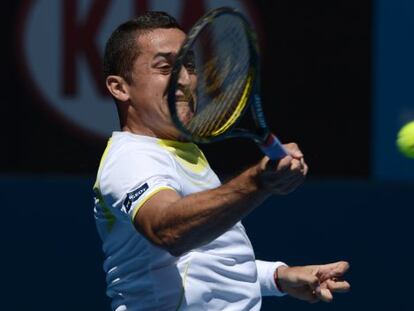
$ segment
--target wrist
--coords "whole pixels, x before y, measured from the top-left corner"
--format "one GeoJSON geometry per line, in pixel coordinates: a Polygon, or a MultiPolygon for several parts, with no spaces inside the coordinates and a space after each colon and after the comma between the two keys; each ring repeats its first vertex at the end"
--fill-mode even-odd
{"type": "Polygon", "coordinates": [[[248,170],[251,181],[255,186],[257,190],[258,191],[264,193],[271,194],[271,189],[266,182],[266,168],[268,164],[269,160],[266,156],[263,159],[259,161],[256,165],[253,166],[248,170]]]}
{"type": "Polygon", "coordinates": [[[238,189],[237,190],[245,194],[253,194],[253,193],[261,195],[266,196],[270,195],[270,193],[263,185],[261,181],[261,177],[260,175],[262,171],[259,165],[255,165],[242,172],[239,176],[233,180],[238,189]]]}
{"type": "Polygon", "coordinates": [[[279,179],[277,171],[277,165],[278,161],[271,161],[268,157],[264,157],[254,166],[255,170],[255,179],[257,186],[262,192],[266,192],[274,195],[275,185],[278,184],[277,179],[279,179]]]}
{"type": "Polygon", "coordinates": [[[288,266],[284,265],[278,266],[274,273],[274,279],[276,287],[282,294],[286,294],[286,291],[284,287],[283,280],[283,276],[286,269],[287,271],[288,266]]]}

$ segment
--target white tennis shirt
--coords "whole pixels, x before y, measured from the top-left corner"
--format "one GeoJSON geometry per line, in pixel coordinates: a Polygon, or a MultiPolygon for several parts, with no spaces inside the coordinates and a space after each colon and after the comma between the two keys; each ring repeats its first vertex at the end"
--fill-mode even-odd
{"type": "Polygon", "coordinates": [[[240,222],[211,242],[177,257],[154,245],[136,230],[132,221],[141,206],[156,193],[163,189],[173,189],[182,196],[218,187],[221,183],[202,153],[195,144],[172,141],[137,135],[127,132],[114,132],[102,157],[94,189],[96,195],[94,213],[98,231],[103,243],[103,250],[105,255],[104,270],[106,272],[107,294],[112,300],[112,309],[117,311],[160,310],[232,310],[239,311],[260,309],[262,295],[281,295],[274,283],[273,275],[276,268],[283,263],[279,262],[267,262],[255,260],[254,251],[243,226],[240,222]]]}

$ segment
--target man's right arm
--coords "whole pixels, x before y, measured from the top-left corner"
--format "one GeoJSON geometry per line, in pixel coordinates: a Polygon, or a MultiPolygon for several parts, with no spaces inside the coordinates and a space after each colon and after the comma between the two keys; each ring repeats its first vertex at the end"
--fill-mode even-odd
{"type": "Polygon", "coordinates": [[[188,251],[213,240],[225,232],[258,206],[273,193],[285,194],[291,192],[302,183],[307,172],[307,167],[303,160],[303,156],[295,144],[284,145],[289,151],[291,155],[282,159],[276,164],[271,164],[266,157],[258,163],[220,187],[182,197],[177,192],[168,189],[160,191],[152,197],[143,205],[135,216],[134,221],[135,227],[154,244],[169,251],[172,255],[177,256],[188,251]]]}

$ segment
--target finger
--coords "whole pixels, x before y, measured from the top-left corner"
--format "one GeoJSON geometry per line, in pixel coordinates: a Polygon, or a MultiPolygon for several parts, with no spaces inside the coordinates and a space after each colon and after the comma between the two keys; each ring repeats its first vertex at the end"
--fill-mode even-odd
{"type": "Polygon", "coordinates": [[[305,175],[304,169],[307,170],[307,167],[304,168],[301,161],[288,156],[282,159],[277,165],[276,169],[271,170],[271,167],[274,167],[274,164],[269,161],[266,165],[266,170],[263,175],[263,180],[267,187],[272,188],[275,194],[287,194],[291,192],[296,189],[299,185],[303,183],[305,175]]]}
{"type": "Polygon", "coordinates": [[[296,159],[293,158],[290,162],[290,166],[288,170],[287,168],[284,175],[285,178],[284,178],[286,182],[290,181],[290,179],[293,180],[297,178],[298,176],[302,176],[303,174],[303,170],[304,168],[300,160],[296,159]]]}
{"type": "Polygon", "coordinates": [[[303,174],[305,177],[308,173],[309,169],[307,164],[305,162],[303,169],[302,174],[303,172],[303,174]]]}
{"type": "Polygon", "coordinates": [[[295,173],[299,172],[303,174],[304,170],[308,170],[306,163],[305,163],[303,158],[298,159],[294,158],[289,155],[277,161],[268,160],[265,164],[265,170],[277,173],[284,171],[290,171],[290,172],[295,174],[295,173]]]}
{"type": "Polygon", "coordinates": [[[271,171],[269,177],[270,179],[274,179],[276,181],[281,181],[281,183],[288,183],[294,180],[299,176],[303,176],[302,168],[301,164],[299,160],[290,158],[290,162],[288,159],[286,162],[282,163],[279,164],[277,170],[271,171]]]}
{"type": "Polygon", "coordinates": [[[286,156],[279,160],[271,160],[269,159],[266,163],[264,169],[265,171],[276,172],[280,172],[286,170],[287,170],[290,168],[292,159],[294,159],[289,155],[286,156]]]}
{"type": "Polygon", "coordinates": [[[303,156],[303,154],[296,143],[290,143],[283,145],[290,155],[294,158],[302,158],[303,156]]]}
{"type": "Polygon", "coordinates": [[[338,278],[341,278],[349,269],[349,263],[342,261],[343,262],[338,262],[336,266],[330,271],[328,279],[338,278]]]}
{"type": "Polygon", "coordinates": [[[326,283],[327,288],[332,292],[344,293],[349,291],[351,286],[350,285],[347,281],[341,281],[327,280],[326,283]]]}
{"type": "Polygon", "coordinates": [[[318,298],[319,299],[325,302],[330,302],[333,300],[333,296],[329,289],[325,288],[318,287],[315,292],[315,293],[318,298]]]}
{"type": "Polygon", "coordinates": [[[319,278],[323,281],[324,280],[340,277],[344,275],[347,271],[349,268],[349,263],[344,261],[339,261],[341,262],[330,263],[332,264],[320,265],[318,268],[318,274],[319,278]]]}
{"type": "Polygon", "coordinates": [[[331,273],[331,277],[340,277],[344,275],[349,269],[350,267],[349,263],[344,261],[339,261],[336,266],[331,273]]]}
{"type": "Polygon", "coordinates": [[[302,159],[301,157],[300,162],[302,168],[302,172],[305,172],[306,175],[308,168],[308,167],[303,157],[302,159]]]}
{"type": "Polygon", "coordinates": [[[303,170],[303,165],[301,161],[297,159],[293,158],[295,159],[292,159],[290,169],[291,172],[301,172],[302,168],[303,170]]]}
{"type": "Polygon", "coordinates": [[[280,172],[284,170],[289,170],[292,164],[292,160],[293,160],[292,156],[288,155],[280,160],[276,168],[276,170],[280,172]]]}

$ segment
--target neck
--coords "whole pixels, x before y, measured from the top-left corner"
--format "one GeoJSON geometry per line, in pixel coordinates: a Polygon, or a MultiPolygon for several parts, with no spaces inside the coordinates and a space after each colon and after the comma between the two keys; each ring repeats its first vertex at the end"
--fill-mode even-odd
{"type": "Polygon", "coordinates": [[[137,111],[133,106],[129,105],[127,109],[121,109],[119,116],[120,116],[121,120],[121,130],[130,132],[134,134],[142,135],[164,139],[175,140],[179,140],[180,134],[178,130],[174,126],[168,122],[162,119],[153,119],[155,118],[145,114],[145,111],[137,111]]]}
{"type": "Polygon", "coordinates": [[[146,126],[142,124],[136,123],[128,122],[122,126],[120,130],[130,132],[134,134],[147,136],[176,141],[180,141],[183,139],[181,139],[178,131],[173,127],[172,126],[164,129],[146,126]]]}

